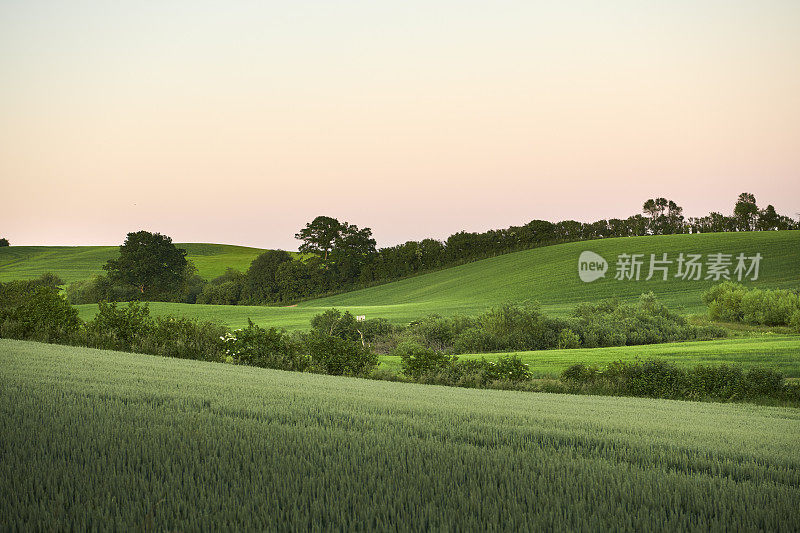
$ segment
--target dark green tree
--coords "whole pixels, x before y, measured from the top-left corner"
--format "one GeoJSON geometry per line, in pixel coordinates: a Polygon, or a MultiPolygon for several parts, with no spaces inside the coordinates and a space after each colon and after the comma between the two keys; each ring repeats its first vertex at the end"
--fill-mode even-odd
{"type": "Polygon", "coordinates": [[[760,231],[765,231],[778,229],[782,218],[777,213],[773,205],[769,204],[764,210],[759,211],[757,226],[760,231]]]}
{"type": "Polygon", "coordinates": [[[304,243],[298,248],[301,253],[313,253],[323,258],[326,262],[329,254],[333,248],[335,242],[340,236],[344,225],[335,218],[324,216],[318,216],[304,228],[294,236],[304,243]]]}
{"type": "Polygon", "coordinates": [[[755,224],[758,214],[758,208],[756,204],[756,200],[754,195],[750,193],[745,192],[740,194],[734,208],[734,216],[737,221],[739,231],[751,231],[755,228],[755,224]]]}
{"type": "Polygon", "coordinates": [[[0,247],[6,247],[10,246],[10,245],[9,241],[5,238],[0,238],[0,247]]]}
{"type": "Polygon", "coordinates": [[[339,234],[336,238],[331,252],[330,259],[334,267],[339,280],[346,283],[356,281],[362,269],[371,256],[376,253],[376,241],[372,237],[372,233],[370,228],[359,229],[357,226],[344,223],[339,234]]]}
{"type": "Polygon", "coordinates": [[[281,250],[270,250],[263,253],[253,260],[246,274],[242,291],[242,300],[247,303],[254,304],[261,304],[275,302],[280,300],[280,286],[277,279],[277,272],[281,264],[293,260],[292,256],[288,252],[281,250]]]}
{"type": "Polygon", "coordinates": [[[187,269],[186,250],[177,248],[170,237],[157,233],[152,233],[143,230],[138,232],[128,233],[125,241],[120,247],[120,254],[118,258],[109,260],[102,268],[107,271],[112,282],[128,284],[136,287],[143,299],[165,298],[180,290],[185,280],[187,269]]]}

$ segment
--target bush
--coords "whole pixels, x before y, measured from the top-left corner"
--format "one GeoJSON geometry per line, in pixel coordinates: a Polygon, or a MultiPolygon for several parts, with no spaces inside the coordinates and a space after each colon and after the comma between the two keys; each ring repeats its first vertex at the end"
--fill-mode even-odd
{"type": "Polygon", "coordinates": [[[659,360],[629,362],[615,361],[602,369],[582,364],[574,364],[561,373],[561,381],[567,386],[569,391],[631,396],[699,400],[710,399],[728,401],[768,398],[796,402],[800,397],[797,393],[800,388],[786,382],[782,374],[773,370],[755,367],[744,373],[740,367],[731,365],[699,365],[685,370],[672,363],[659,360]]]}
{"type": "Polygon", "coordinates": [[[229,328],[217,324],[176,317],[156,317],[154,327],[151,328],[148,336],[142,339],[137,351],[168,357],[221,362],[225,360],[225,352],[226,348],[224,340],[229,328]]]}
{"type": "Polygon", "coordinates": [[[248,319],[248,327],[223,335],[222,339],[225,346],[225,353],[234,363],[267,368],[283,370],[303,371],[307,369],[310,362],[308,357],[298,353],[297,347],[290,341],[283,331],[273,328],[265,329],[256,325],[248,319]]]}
{"type": "Polygon", "coordinates": [[[598,371],[596,367],[586,365],[581,363],[577,363],[570,366],[562,372],[560,377],[562,381],[569,382],[583,383],[584,382],[592,382],[594,379],[594,374],[598,371]]]}
{"type": "Polygon", "coordinates": [[[657,300],[652,293],[642,294],[637,304],[623,304],[615,299],[606,300],[596,304],[582,304],[576,307],[569,327],[581,337],[581,344],[585,347],[599,347],[650,344],[686,340],[720,338],[726,335],[725,329],[713,326],[700,327],[689,325],[685,318],[671,312],[657,300]]]}
{"type": "Polygon", "coordinates": [[[800,315],[800,295],[797,291],[785,290],[774,290],[750,289],[740,284],[732,282],[724,282],[708,289],[703,295],[703,299],[708,308],[710,318],[717,320],[740,322],[757,325],[800,327],[800,315]]]}
{"type": "Polygon", "coordinates": [[[204,286],[202,292],[197,296],[196,303],[222,305],[235,305],[240,302],[245,276],[244,274],[232,268],[227,268],[225,273],[219,276],[204,286]]]}
{"type": "Polygon", "coordinates": [[[580,347],[580,337],[570,329],[565,328],[560,331],[558,339],[558,349],[572,349],[580,347]]]}
{"type": "Polygon", "coordinates": [[[378,363],[378,356],[371,351],[369,347],[360,342],[342,338],[337,336],[315,333],[307,335],[306,346],[314,369],[332,375],[343,375],[360,376],[367,375],[378,363]]]}
{"type": "Polygon", "coordinates": [[[53,275],[45,275],[37,280],[0,283],[0,337],[33,340],[48,342],[68,342],[78,331],[81,325],[77,312],[60,293],[56,284],[61,281],[53,275]]]}
{"type": "Polygon", "coordinates": [[[516,354],[504,357],[499,357],[494,366],[497,376],[496,380],[510,381],[514,382],[527,381],[531,379],[532,375],[528,368],[528,364],[523,363],[521,359],[516,354]]]}
{"type": "Polygon", "coordinates": [[[393,355],[399,355],[401,358],[401,367],[404,374],[416,380],[425,374],[436,373],[446,369],[455,362],[456,358],[435,351],[425,347],[414,341],[404,341],[394,350],[393,355]]]}
{"type": "Polygon", "coordinates": [[[140,297],[139,291],[131,285],[125,285],[113,283],[106,275],[97,275],[87,280],[73,282],[66,287],[66,294],[69,301],[72,305],[98,303],[102,301],[111,302],[116,302],[136,300],[140,297]]]}
{"type": "Polygon", "coordinates": [[[412,323],[401,331],[398,327],[388,336],[377,336],[378,344],[382,346],[395,346],[405,340],[412,340],[429,349],[453,354],[503,352],[546,349],[635,345],[687,340],[718,338],[726,335],[725,329],[714,326],[699,327],[691,325],[682,317],[672,313],[650,293],[642,296],[637,304],[623,304],[616,300],[607,300],[594,305],[584,304],[577,306],[571,318],[567,320],[549,317],[542,314],[537,306],[507,304],[492,309],[476,317],[449,317],[431,316],[412,323]]]}
{"type": "Polygon", "coordinates": [[[355,317],[348,311],[342,313],[338,310],[334,308],[328,310],[321,314],[315,315],[311,320],[311,330],[313,334],[321,336],[333,336],[344,340],[359,341],[363,340],[363,334],[355,317]]]}
{"type": "Polygon", "coordinates": [[[116,302],[99,302],[98,307],[99,311],[93,320],[86,324],[87,342],[89,346],[97,348],[117,350],[135,350],[143,340],[151,334],[155,326],[155,321],[150,317],[148,304],[133,301],[124,306],[118,306],[116,302]]]}

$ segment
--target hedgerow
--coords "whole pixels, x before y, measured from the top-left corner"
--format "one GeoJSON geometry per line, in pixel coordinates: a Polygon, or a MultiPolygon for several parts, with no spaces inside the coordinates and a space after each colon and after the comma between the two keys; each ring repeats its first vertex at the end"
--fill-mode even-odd
{"type": "Polygon", "coordinates": [[[703,295],[703,299],[708,307],[710,319],[771,326],[790,326],[800,332],[800,291],[794,290],[778,289],[774,290],[749,288],[737,283],[727,281],[709,288],[703,295]]]}
{"type": "Polygon", "coordinates": [[[332,309],[314,317],[308,333],[290,334],[275,328],[263,329],[250,321],[247,327],[233,331],[224,326],[182,318],[150,316],[148,304],[134,301],[123,305],[101,302],[96,317],[84,324],[48,277],[37,281],[0,284],[0,336],[200,360],[222,362],[274,369],[390,379],[408,379],[419,382],[463,387],[584,392],[690,399],[755,400],[766,398],[800,404],[796,387],[787,385],[782,375],[763,369],[753,369],[745,373],[737,367],[700,367],[687,371],[661,361],[638,363],[616,363],[603,370],[578,365],[565,371],[560,382],[534,381],[527,365],[517,355],[503,356],[492,362],[484,359],[460,359],[452,353],[648,343],[719,336],[718,328],[695,328],[657,302],[652,295],[643,295],[638,304],[624,304],[611,300],[578,307],[570,319],[557,319],[544,316],[535,306],[503,305],[476,317],[429,317],[400,329],[383,320],[358,321],[352,314],[332,309]],[[375,372],[379,360],[372,343],[393,346],[392,353],[401,357],[402,376],[392,376],[385,372],[375,372]]]}

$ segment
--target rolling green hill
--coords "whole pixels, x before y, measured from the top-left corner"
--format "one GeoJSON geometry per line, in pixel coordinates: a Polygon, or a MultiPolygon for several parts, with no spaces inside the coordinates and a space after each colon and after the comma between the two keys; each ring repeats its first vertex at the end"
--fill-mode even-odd
{"type": "MultiPolygon", "coordinates": [[[[46,272],[52,272],[58,275],[67,283],[74,281],[88,279],[93,275],[103,273],[102,267],[108,259],[116,257],[120,251],[118,246],[13,246],[0,248],[0,282],[18,279],[30,279],[35,278],[46,272]]],[[[209,280],[220,275],[229,267],[242,271],[246,270],[254,258],[266,250],[232,245],[197,243],[175,243],[178,247],[186,249],[188,253],[187,258],[195,264],[201,277],[209,280]]]]}
{"type": "Polygon", "coordinates": [[[360,531],[365,530],[652,531],[710,530],[791,531],[800,522],[800,417],[797,409],[749,405],[463,389],[279,371],[1,339],[0,378],[0,530],[308,530],[360,531]]]}
{"type": "MultiPolygon", "coordinates": [[[[291,329],[306,328],[311,317],[327,308],[335,307],[372,318],[383,317],[397,323],[406,323],[429,314],[474,314],[504,302],[539,301],[546,313],[565,314],[578,303],[612,297],[635,299],[643,292],[654,291],[671,309],[687,314],[704,312],[701,293],[716,281],[710,280],[691,281],[673,277],[677,267],[673,264],[666,281],[656,278],[646,282],[649,254],[668,254],[668,259],[676,260],[679,254],[762,254],[758,281],[744,281],[748,285],[773,288],[800,288],[800,231],[783,231],[656,236],[606,239],[556,245],[503,255],[370,288],[304,302],[295,307],[263,307],[192,305],[155,303],[150,305],[154,314],[177,314],[222,322],[234,327],[245,326],[249,317],[261,325],[274,325],[291,329]],[[578,256],[585,250],[594,251],[608,260],[610,269],[605,278],[589,283],[582,282],[578,275],[578,256]],[[642,253],[647,255],[641,281],[613,279],[617,255],[642,253]]],[[[81,315],[85,318],[92,316],[97,306],[80,306],[81,315]]]]}
{"type": "MultiPolygon", "coordinates": [[[[758,366],[771,368],[790,378],[800,378],[800,335],[786,335],[764,334],[758,336],[716,340],[666,343],[647,345],[592,348],[540,350],[515,353],[527,365],[536,378],[557,378],[570,364],[581,363],[603,366],[615,361],[631,361],[655,358],[668,361],[684,367],[691,367],[699,364],[708,365],[731,364],[747,369],[758,366]]],[[[401,371],[400,356],[380,356],[381,367],[397,372],[401,371]]],[[[482,359],[493,360],[508,354],[472,354],[458,355],[459,359],[482,359]]]]}

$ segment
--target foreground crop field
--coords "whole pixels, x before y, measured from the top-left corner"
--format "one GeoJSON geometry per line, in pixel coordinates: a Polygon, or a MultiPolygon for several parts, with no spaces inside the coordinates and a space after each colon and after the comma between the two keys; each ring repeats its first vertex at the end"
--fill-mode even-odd
{"type": "Polygon", "coordinates": [[[696,529],[794,530],[800,518],[800,410],[738,405],[458,389],[281,372],[0,339],[0,529],[124,529],[391,530],[521,530],[540,529],[669,531],[696,529]]]}
{"type": "MultiPolygon", "coordinates": [[[[74,281],[87,279],[94,275],[104,273],[102,267],[108,259],[116,257],[120,251],[118,246],[13,246],[0,248],[0,282],[35,278],[46,272],[56,273],[67,283],[74,281]]],[[[228,267],[243,271],[247,269],[254,258],[266,250],[255,248],[230,245],[195,243],[175,243],[179,247],[186,249],[188,253],[187,258],[195,264],[200,275],[206,279],[212,279],[222,274],[228,267]]]]}
{"type": "MultiPolygon", "coordinates": [[[[705,312],[700,295],[715,282],[709,280],[687,281],[672,276],[667,280],[616,281],[610,273],[606,278],[590,283],[581,283],[577,271],[577,260],[583,250],[592,250],[612,261],[621,253],[667,254],[674,259],[681,253],[761,253],[763,257],[759,279],[747,285],[772,288],[800,288],[800,231],[782,231],[658,236],[608,239],[563,244],[508,254],[366,289],[300,303],[297,307],[196,306],[183,304],[152,304],[153,314],[174,314],[216,321],[235,327],[246,326],[248,317],[261,325],[300,329],[306,329],[311,317],[332,306],[371,318],[386,318],[396,323],[406,323],[430,314],[476,314],[504,302],[539,301],[546,313],[566,314],[579,302],[592,302],[611,297],[631,299],[651,290],[674,311],[687,314],[705,312]]],[[[80,306],[81,316],[86,319],[92,317],[97,306],[80,306]]]]}
{"type": "MultiPolygon", "coordinates": [[[[633,361],[639,359],[657,358],[675,363],[681,366],[732,364],[740,365],[745,369],[758,366],[774,369],[791,378],[800,378],[800,335],[764,335],[756,337],[739,338],[705,341],[679,342],[649,345],[596,348],[546,350],[520,352],[516,353],[527,365],[536,378],[557,378],[569,365],[581,363],[603,366],[614,361],[633,361]]],[[[381,356],[381,366],[397,372],[401,371],[400,358],[396,356],[381,356]]],[[[473,355],[459,355],[460,359],[481,359],[494,360],[503,354],[477,354],[473,355]]]]}

